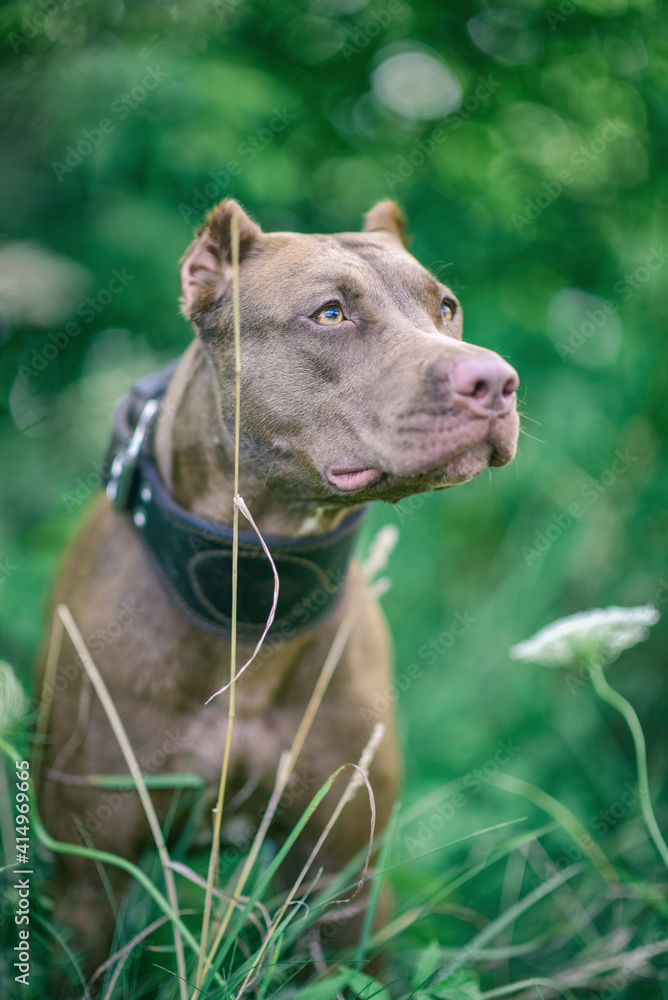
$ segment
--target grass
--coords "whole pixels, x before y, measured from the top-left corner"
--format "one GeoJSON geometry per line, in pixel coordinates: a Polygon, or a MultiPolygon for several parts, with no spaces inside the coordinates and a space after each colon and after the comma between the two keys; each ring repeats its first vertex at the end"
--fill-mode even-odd
{"type": "MultiPolygon", "coordinates": [[[[185,842],[165,852],[149,851],[139,867],[85,847],[55,844],[41,825],[33,802],[33,835],[46,849],[72,851],[133,870],[136,882],[121,917],[115,954],[100,975],[103,997],[176,997],[180,991],[177,939],[183,950],[189,994],[194,996],[205,898],[211,891],[211,931],[227,927],[220,948],[206,947],[211,960],[201,980],[201,996],[275,996],[317,1000],[346,996],[471,998],[585,996],[661,996],[661,957],[667,953],[665,882],[607,859],[602,866],[597,850],[582,851],[579,821],[560,803],[520,779],[504,774],[490,795],[518,793],[528,801],[531,817],[522,814],[491,829],[472,830],[453,844],[444,839],[407,860],[401,846],[407,830],[437,812],[440,802],[450,800],[456,788],[396,811],[389,828],[374,839],[379,850],[377,866],[368,872],[373,899],[383,878],[393,884],[396,906],[391,921],[372,935],[368,921],[357,949],[335,956],[318,948],[312,930],[327,919],[334,901],[349,898],[358,885],[367,859],[358,856],[328,884],[318,877],[316,852],[302,879],[282,891],[275,880],[288,851],[337,775],[316,793],[285,845],[273,844],[266,827],[251,848],[220,867],[220,883],[212,888],[200,872],[211,868],[202,852],[189,853],[185,842]],[[381,949],[391,958],[382,984],[363,973],[364,963],[381,949]],[[159,870],[173,874],[177,904],[156,884],[159,870]],[[651,982],[657,992],[643,992],[651,982]]],[[[76,969],[76,954],[61,930],[53,926],[43,901],[35,907],[40,921],[37,968],[48,961],[76,969]]],[[[20,759],[28,735],[23,723],[17,723],[11,739],[2,741],[10,759],[20,759]]],[[[637,817],[629,818],[627,833],[640,841],[644,834],[637,817]]],[[[281,788],[286,766],[281,762],[276,785],[281,788]]],[[[340,797],[341,806],[350,792],[351,780],[340,797]]]]}
{"type": "MultiPolygon", "coordinates": [[[[279,761],[273,793],[251,846],[220,858],[219,841],[234,720],[235,640],[231,644],[230,706],[211,852],[194,851],[189,834],[171,845],[154,812],[149,777],[142,774],[118,713],[68,608],[58,607],[55,643],[65,627],[109,718],[128,765],[129,777],[94,776],[100,787],[134,787],[143,804],[155,844],[138,865],[91,847],[57,843],[45,831],[31,797],[30,810],[33,837],[47,853],[69,852],[132,872],[134,885],[119,914],[114,952],[94,977],[103,999],[154,997],[163,1000],[209,997],[333,1000],[342,997],[459,1000],[489,1000],[493,998],[665,996],[663,956],[668,954],[666,875],[645,852],[636,866],[628,866],[628,838],[637,846],[647,844],[647,830],[631,810],[622,827],[627,842],[619,857],[609,856],[565,803],[521,777],[498,769],[486,780],[490,809],[507,818],[478,828],[460,815],[461,837],[447,838],[447,823],[470,782],[467,774],[405,808],[397,806],[386,831],[374,831],[373,795],[367,772],[384,728],[380,722],[360,760],[336,771],[315,794],[283,844],[272,841],[271,822],[355,620],[354,607],[344,617],[289,752],[279,761]],[[336,820],[354,794],[367,794],[373,810],[368,848],[334,876],[324,878],[317,855],[326,837],[336,837],[336,820]],[[286,889],[279,879],[286,856],[330,788],[340,789],[338,805],[297,879],[286,889]],[[359,942],[347,952],[333,953],[326,945],[328,926],[355,910],[363,883],[370,882],[368,908],[359,942]],[[395,892],[395,910],[388,923],[373,931],[373,918],[382,882],[387,880],[395,892]],[[364,972],[369,960],[383,953],[388,968],[380,980],[364,972]],[[422,845],[407,857],[407,841],[422,845]],[[377,862],[370,867],[372,845],[377,862]]],[[[50,919],[47,899],[34,899],[35,949],[31,993],[37,997],[50,995],[38,973],[56,963],[73,973],[73,995],[89,996],[73,944],[50,919]]],[[[5,721],[2,747],[10,762],[27,754],[30,724],[16,697],[5,721]]],[[[235,325],[237,405],[234,528],[244,504],[238,493],[240,333],[235,259],[235,325]]],[[[1,828],[7,868],[13,866],[11,787],[5,778],[1,828]]],[[[392,540],[385,531],[366,565],[369,582],[380,594],[387,584],[370,579],[383,568],[392,540]]],[[[641,776],[642,815],[653,817],[652,838],[663,843],[651,807],[647,812],[647,766],[641,776]]],[[[186,775],[173,777],[175,796],[198,783],[186,775]]],[[[641,726],[633,712],[635,745],[646,752],[641,726]]],[[[35,728],[44,733],[48,719],[41,713],[35,728]]],[[[39,874],[48,873],[48,855],[43,853],[39,874]]],[[[12,952],[8,934],[4,955],[12,952]]]]}

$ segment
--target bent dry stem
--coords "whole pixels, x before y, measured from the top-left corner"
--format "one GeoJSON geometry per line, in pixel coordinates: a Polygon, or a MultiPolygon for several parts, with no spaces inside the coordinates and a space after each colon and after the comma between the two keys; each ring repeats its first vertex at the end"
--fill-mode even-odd
{"type": "Polygon", "coordinates": [[[236,903],[241,894],[266,837],[270,825],[318,708],[357,619],[357,609],[353,608],[342,620],[322,669],[290,751],[284,754],[279,765],[275,786],[252,845],[239,875],[233,896],[222,919],[204,967],[204,975],[208,972],[226,931],[236,903]]]}
{"type": "MultiPolygon", "coordinates": [[[[359,606],[353,605],[344,615],[339,625],[289,752],[283,754],[278,768],[275,787],[237,881],[233,895],[221,920],[214,940],[204,965],[201,985],[212,964],[229,924],[234,909],[258,856],[279,803],[335,670],[358,618],[359,606]]],[[[379,534],[372,547],[371,555],[364,569],[366,579],[370,583],[373,575],[383,569],[392,547],[396,542],[396,532],[385,530],[379,534]]],[[[370,594],[377,597],[387,589],[388,581],[381,577],[370,586],[370,594]]],[[[197,996],[198,988],[192,998],[197,996]]]]}

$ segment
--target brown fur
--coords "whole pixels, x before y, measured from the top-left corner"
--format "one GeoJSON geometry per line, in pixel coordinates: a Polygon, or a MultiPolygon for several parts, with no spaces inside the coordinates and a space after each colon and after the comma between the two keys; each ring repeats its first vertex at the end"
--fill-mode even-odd
{"type": "MultiPolygon", "coordinates": [[[[179,504],[225,523],[231,521],[234,416],[230,225],[233,212],[239,212],[242,339],[241,493],[264,532],[288,535],[327,530],[352,506],[368,500],[396,501],[413,493],[450,486],[513,457],[517,436],[516,408],[482,416],[449,390],[448,373],[457,358],[497,356],[462,341],[460,307],[450,322],[442,319],[440,302],[457,299],[403,248],[404,219],[396,205],[386,201],[368,212],[365,232],[329,236],[263,232],[230,199],[213,209],[182,262],[183,309],[199,335],[185,354],[167,394],[157,425],[156,452],[161,474],[179,504]],[[327,471],[336,465],[383,470],[378,480],[348,492],[331,483],[327,471]],[[332,299],[343,301],[347,319],[336,327],[320,326],[310,317],[332,299]]],[[[227,722],[227,694],[205,707],[204,702],[229,676],[229,644],[189,625],[171,605],[148,564],[128,516],[114,512],[103,495],[95,503],[56,584],[54,601],[67,603],[108,686],[139,759],[149,771],[197,771],[206,778],[212,801],[218,783],[227,722]],[[99,640],[115,619],[126,623],[113,642],[99,640]]],[[[317,788],[342,762],[356,761],[370,735],[373,700],[391,685],[389,645],[382,615],[355,566],[334,617],[307,634],[285,642],[238,682],[229,794],[234,796],[251,777],[257,781],[256,793],[241,807],[256,817],[271,790],[280,753],[289,747],[341,617],[353,603],[360,614],[296,767],[300,788],[278,822],[279,831],[291,827],[317,788]]],[[[62,782],[50,769],[69,774],[126,773],[126,766],[99,701],[88,695],[81,670],[72,681],[62,671],[76,660],[71,644],[64,642],[59,667],[66,685],[54,698],[42,771],[41,806],[48,830],[59,840],[79,841],[75,822],[95,815],[104,799],[99,791],[62,782]]],[[[75,930],[75,943],[86,951],[89,970],[107,955],[113,919],[96,867],[80,859],[60,856],[55,916],[75,930]]],[[[137,860],[150,837],[138,797],[129,794],[107,820],[87,825],[94,846],[137,860]]],[[[319,863],[334,871],[367,842],[369,805],[361,793],[344,811],[319,863]]],[[[387,730],[371,769],[380,829],[387,822],[401,772],[392,710],[382,716],[387,730]]],[[[304,837],[304,848],[313,843],[328,816],[329,805],[318,810],[304,837]]],[[[120,898],[128,886],[125,876],[111,868],[108,873],[120,898]]],[[[164,818],[172,793],[153,794],[160,815],[164,818]]],[[[251,652],[242,646],[239,663],[251,652]]]]}

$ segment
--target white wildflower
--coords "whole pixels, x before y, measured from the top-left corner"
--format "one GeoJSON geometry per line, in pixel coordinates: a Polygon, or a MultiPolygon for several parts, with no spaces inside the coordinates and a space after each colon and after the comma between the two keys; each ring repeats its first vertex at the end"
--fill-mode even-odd
{"type": "Polygon", "coordinates": [[[601,664],[612,661],[624,650],[646,640],[649,634],[649,628],[659,620],[659,612],[651,605],[634,607],[611,607],[581,612],[556,621],[542,629],[529,639],[514,646],[510,651],[511,658],[539,663],[545,666],[568,666],[575,660],[582,657],[601,664]]]}
{"type": "Polygon", "coordinates": [[[27,709],[27,698],[11,666],[4,661],[0,661],[0,731],[6,731],[23,716],[27,709]]]}

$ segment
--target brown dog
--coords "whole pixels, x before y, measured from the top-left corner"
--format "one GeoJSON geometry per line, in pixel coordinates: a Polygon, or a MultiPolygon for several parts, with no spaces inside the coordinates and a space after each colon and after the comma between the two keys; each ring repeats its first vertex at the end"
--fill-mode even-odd
{"type": "MultiPolygon", "coordinates": [[[[342,763],[357,760],[370,735],[373,701],[392,684],[385,622],[354,563],[342,586],[361,505],[374,499],[395,502],[417,492],[446,488],[513,459],[517,441],[516,372],[490,350],[464,343],[458,300],[404,249],[404,220],[394,202],[381,202],[367,214],[364,232],[333,235],[266,234],[229,199],[213,209],[182,262],[183,309],[198,335],[179,363],[162,402],[145,476],[129,485],[127,440],[147,413],[127,417],[128,430],[107,495],[96,502],[57,583],[55,601],[67,603],[117,706],[140,763],[147,772],[197,771],[216,797],[227,724],[228,694],[204,703],[229,677],[228,605],[229,555],[215,531],[232,520],[234,397],[231,220],[235,211],[240,221],[241,393],[241,493],[263,533],[274,536],[284,594],[262,663],[238,680],[229,788],[232,797],[251,779],[255,790],[243,807],[256,811],[272,790],[280,753],[289,747],[337,628],[348,607],[358,606],[358,618],[297,764],[298,786],[280,821],[289,830],[324,780],[342,763]],[[326,594],[322,613],[314,593],[326,594]]],[[[42,772],[41,804],[46,825],[56,839],[89,843],[136,861],[151,837],[137,795],[114,796],[75,782],[86,775],[128,772],[101,705],[86,687],[71,644],[63,642],[42,772]]],[[[92,967],[106,956],[114,920],[96,867],[76,857],[60,856],[56,917],[71,926],[92,967]]],[[[258,607],[241,608],[239,663],[249,657],[266,614],[271,578],[253,540],[241,537],[247,575],[239,580],[240,603],[257,593],[258,607]]],[[[359,794],[344,810],[318,862],[334,872],[366,844],[369,830],[368,797],[359,794]]],[[[382,718],[388,727],[370,771],[380,829],[387,820],[401,773],[391,711],[382,718]]],[[[321,807],[305,831],[304,848],[310,848],[330,814],[321,807]]],[[[119,898],[128,887],[125,874],[111,867],[107,873],[119,898]]],[[[165,817],[172,793],[153,793],[159,816],[165,817]]]]}

